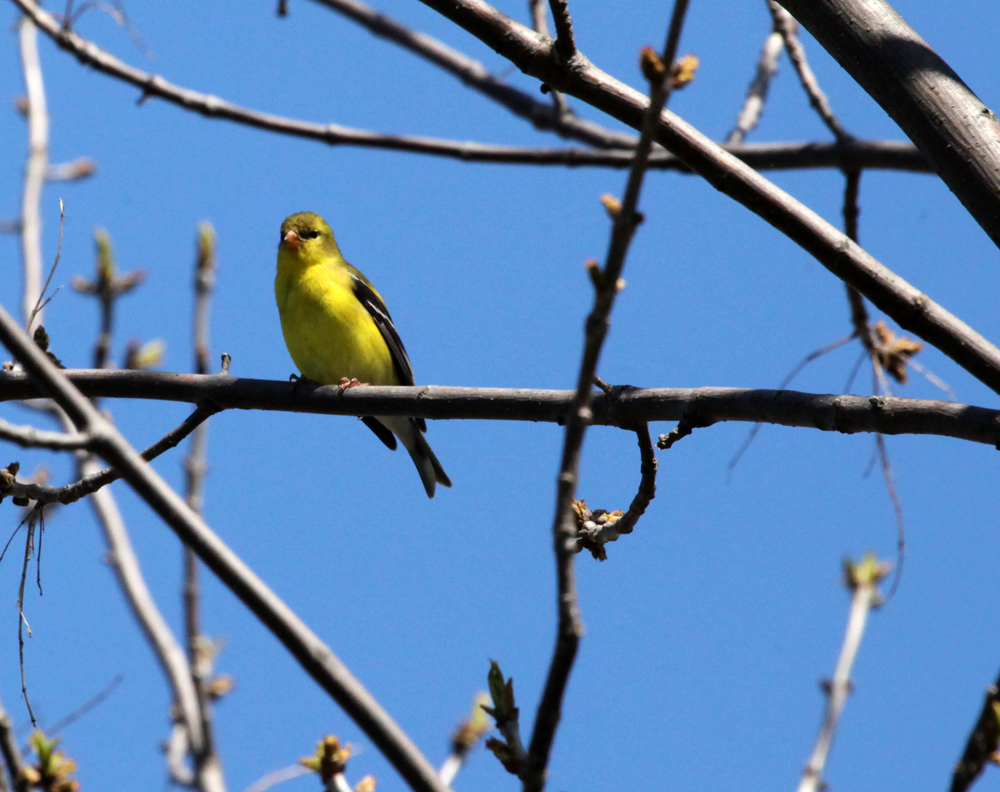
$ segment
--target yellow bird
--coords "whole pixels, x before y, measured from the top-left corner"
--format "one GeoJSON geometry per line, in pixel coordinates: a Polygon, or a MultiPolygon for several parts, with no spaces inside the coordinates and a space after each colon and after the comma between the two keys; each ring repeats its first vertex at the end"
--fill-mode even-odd
{"type": "MultiPolygon", "coordinates": [[[[301,212],[289,216],[281,226],[275,283],[275,292],[284,338],[291,357],[303,377],[324,384],[414,385],[413,371],[405,349],[382,299],[369,280],[343,258],[329,225],[317,213],[301,212]]],[[[361,418],[387,447],[395,451],[397,436],[413,459],[428,496],[433,498],[437,482],[450,488],[451,482],[424,437],[426,425],[422,418],[380,416],[361,418]]]]}

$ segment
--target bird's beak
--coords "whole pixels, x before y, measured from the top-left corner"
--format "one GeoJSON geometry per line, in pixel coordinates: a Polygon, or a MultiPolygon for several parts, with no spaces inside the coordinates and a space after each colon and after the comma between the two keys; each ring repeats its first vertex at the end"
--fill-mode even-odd
{"type": "Polygon", "coordinates": [[[302,247],[303,241],[295,230],[289,230],[284,237],[283,241],[289,248],[296,249],[302,247]]]}

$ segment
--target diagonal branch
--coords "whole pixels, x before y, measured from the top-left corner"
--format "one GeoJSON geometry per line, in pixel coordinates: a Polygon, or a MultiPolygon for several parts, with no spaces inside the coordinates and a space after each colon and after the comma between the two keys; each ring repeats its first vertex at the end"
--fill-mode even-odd
{"type": "MultiPolygon", "coordinates": [[[[14,485],[10,490],[10,494],[29,498],[40,503],[54,503],[69,504],[97,491],[120,478],[121,474],[113,468],[95,469],[77,481],[61,487],[35,483],[14,485]]],[[[150,461],[178,444],[208,418],[219,412],[219,408],[207,403],[198,405],[194,412],[183,422],[141,453],[143,460],[150,461]]],[[[18,442],[18,438],[30,438],[33,432],[45,442],[34,443],[28,442],[18,443],[30,447],[41,447],[59,450],[78,449],[85,446],[90,442],[83,433],[40,432],[31,427],[12,427],[18,431],[4,438],[4,427],[0,425],[0,437],[18,442]]]]}
{"type": "Polygon", "coordinates": [[[333,653],[298,617],[184,502],[163,480],[27,336],[5,310],[0,306],[0,339],[37,381],[42,389],[62,407],[80,430],[91,434],[93,451],[119,470],[131,486],[174,531],[286,647],[304,669],[357,723],[411,787],[418,792],[446,792],[435,770],[406,735],[333,653]]]}
{"type": "MultiPolygon", "coordinates": [[[[29,18],[23,18],[19,24],[19,38],[22,64],[27,94],[27,110],[29,145],[29,156],[26,164],[20,221],[20,228],[24,277],[23,308],[25,328],[30,324],[33,312],[40,300],[42,281],[41,221],[40,205],[48,164],[49,121],[37,43],[37,27],[29,18]]],[[[40,325],[42,318],[40,309],[36,314],[40,325]]]]}
{"type": "MultiPolygon", "coordinates": [[[[494,77],[481,62],[471,58],[426,34],[409,29],[385,14],[378,12],[358,0],[313,0],[319,4],[334,10],[368,29],[372,34],[386,39],[432,63],[458,78],[466,85],[495,101],[516,115],[528,120],[539,130],[556,132],[560,137],[579,140],[599,148],[633,148],[637,140],[634,136],[609,130],[593,122],[560,112],[550,104],[539,101],[533,96],[494,77]]],[[[541,18],[544,22],[544,0],[538,0],[532,7],[541,9],[541,18]]],[[[544,36],[548,36],[548,29],[537,31],[544,36]]]]}
{"type": "Polygon", "coordinates": [[[791,62],[808,97],[811,105],[839,143],[849,140],[851,136],[842,126],[833,111],[826,95],[820,87],[817,79],[808,62],[805,51],[797,34],[797,24],[790,14],[774,0],[768,0],[768,6],[774,22],[774,26],[781,34],[791,62]]]}
{"type": "MultiPolygon", "coordinates": [[[[839,278],[853,286],[902,327],[917,334],[960,364],[986,385],[1000,393],[1000,350],[890,271],[824,219],[727,152],[677,116],[666,110],[662,111],[656,141],[675,154],[716,188],[744,205],[802,247],[839,278]]],[[[551,44],[481,0],[421,0],[510,59],[520,70],[588,103],[632,127],[639,128],[649,105],[647,97],[603,72],[579,54],[570,69],[561,63],[551,44]]],[[[999,134],[990,145],[1000,148],[999,134]]],[[[995,171],[1000,179],[1000,162],[995,171]]]]}
{"type": "Polygon", "coordinates": [[[784,39],[775,22],[762,48],[755,76],[748,89],[747,95],[734,127],[727,138],[726,144],[740,144],[745,140],[746,136],[757,124],[763,112],[771,81],[777,71],[778,60],[784,48],[784,39]]]}

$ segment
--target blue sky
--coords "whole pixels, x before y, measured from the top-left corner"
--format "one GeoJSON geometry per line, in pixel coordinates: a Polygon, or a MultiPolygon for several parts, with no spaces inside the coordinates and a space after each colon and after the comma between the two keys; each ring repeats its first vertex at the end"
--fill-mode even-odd
{"type": "MultiPolygon", "coordinates": [[[[166,341],[165,370],[190,370],[193,245],[198,221],[210,220],[218,233],[219,270],[212,308],[213,366],[228,351],[235,376],[284,380],[295,370],[282,341],[272,287],[279,224],[292,211],[317,211],[332,223],[345,256],[375,282],[393,314],[420,383],[569,389],[575,380],[591,292],[582,263],[606,251],[609,226],[598,196],[621,193],[625,176],[618,171],[470,164],[297,140],[207,119],[154,100],[137,107],[137,90],[91,71],[42,39],[54,161],[93,156],[100,170],[86,183],[48,185],[44,197],[45,259],[55,256],[59,197],[66,202],[65,242],[46,321],[57,353],[69,366],[88,366],[98,318],[93,304],[67,287],[72,275],[93,272],[93,228],[109,230],[120,269],[143,267],[148,282],[120,302],[113,356],[120,363],[129,337],[166,341]]],[[[833,671],[848,612],[840,560],[871,551],[894,559],[896,528],[879,472],[867,477],[874,439],[765,426],[728,483],[725,466],[750,427],[717,424],[660,453],[659,495],[633,534],[610,546],[608,562],[577,559],[586,632],[568,692],[549,776],[553,791],[646,786],[727,790],[794,786],[811,750],[824,704],[817,682],[833,671]]],[[[211,419],[205,519],[330,645],[436,764],[445,758],[449,734],[484,684],[491,657],[511,676],[528,732],[554,640],[555,606],[550,530],[562,430],[552,425],[434,421],[427,436],[455,485],[428,502],[407,456],[389,452],[353,418],[231,411],[211,419]]],[[[1000,662],[1000,637],[988,627],[998,610],[997,474],[993,449],[941,437],[887,439],[907,526],[907,557],[900,592],[869,624],[826,778],[837,789],[944,785],[1000,662]]],[[[774,387],[805,354],[850,332],[842,284],[791,242],[694,176],[651,173],[640,205],[647,219],[635,237],[599,373],[608,382],[633,385],[774,387]]],[[[86,12],[75,29],[126,61],[181,85],[266,112],[381,131],[521,145],[556,143],[449,77],[315,4],[298,1],[282,21],[271,3],[128,3],[148,53],[99,11],[86,12]]],[[[28,596],[27,679],[40,725],[52,724],[124,672],[113,697],[62,735],[85,788],[156,787],[166,775],[158,746],[167,734],[168,689],[119,595],[89,506],[64,507],[47,525],[42,568],[44,596],[28,596]]],[[[307,755],[325,732],[355,744],[349,779],[373,772],[384,790],[403,784],[369,742],[226,590],[205,574],[205,630],[226,640],[218,669],[235,677],[236,690],[215,709],[218,738],[230,790],[307,755]]],[[[989,338],[1000,338],[994,295],[1000,283],[998,252],[943,185],[927,175],[867,173],[862,177],[860,241],[873,255],[989,338]]],[[[702,59],[696,83],[673,97],[671,109],[718,140],[733,124],[770,23],[762,3],[693,5],[680,49],[702,59]]],[[[992,109],[1000,106],[1000,11],[988,1],[949,6],[912,0],[895,6],[992,109]]],[[[634,0],[613,16],[602,2],[571,3],[580,48],[601,68],[638,87],[637,49],[662,44],[668,11],[663,3],[634,0]]],[[[626,508],[637,486],[639,462],[632,434],[596,427],[587,436],[579,494],[591,507],[626,508]]],[[[114,490],[159,606],[180,631],[180,546],[124,484],[114,490]]],[[[26,130],[11,101],[23,92],[12,6],[7,6],[0,71],[6,110],[0,114],[0,218],[17,216],[26,130]]],[[[893,122],[805,35],[812,64],[845,128],[860,137],[902,139],[893,122]]],[[[754,141],[829,139],[784,59],[754,141]]],[[[377,8],[460,49],[529,92],[538,84],[419,3],[385,0],[377,8]]],[[[18,682],[15,600],[20,566],[8,558],[1,567],[0,697],[19,724],[27,721],[18,682]]],[[[184,405],[105,401],[118,427],[140,448],[186,416],[184,405]]],[[[843,177],[830,171],[770,176],[838,226],[843,177]]],[[[852,344],[809,366],[793,387],[820,393],[840,393],[860,350],[852,344]]],[[[932,348],[918,357],[967,403],[993,407],[997,397],[932,348]]],[[[455,789],[510,789],[516,782],[481,748],[456,780],[455,789]]],[[[3,303],[9,310],[20,301],[19,248],[15,237],[2,237],[3,303]]],[[[4,448],[27,471],[46,464],[60,483],[72,474],[64,457],[4,448]]],[[[182,454],[175,450],[154,465],[180,487],[182,454]]],[[[899,395],[937,399],[941,392],[918,376],[899,395]]],[[[574,101],[579,114],[618,129],[617,123],[574,101]]],[[[5,404],[1,416],[24,423],[35,415],[5,404]]],[[[524,21],[527,4],[507,2],[498,7],[524,21]]],[[[980,789],[1000,789],[1000,774],[988,769],[980,789]]],[[[287,782],[287,790],[315,789],[315,778],[287,782]]]]}

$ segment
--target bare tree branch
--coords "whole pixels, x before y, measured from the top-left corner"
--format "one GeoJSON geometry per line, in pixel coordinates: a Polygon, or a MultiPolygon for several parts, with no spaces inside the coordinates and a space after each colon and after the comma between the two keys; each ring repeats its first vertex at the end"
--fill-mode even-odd
{"type": "Polygon", "coordinates": [[[781,0],[783,4],[856,81],[873,97],[926,156],[930,163],[996,245],[1000,245],[1000,213],[996,196],[1000,193],[1000,122],[938,54],[883,0],[781,0]]]}
{"type": "Polygon", "coordinates": [[[556,40],[556,50],[564,61],[570,61],[577,53],[572,21],[568,6],[568,0],[549,0],[550,7],[557,35],[556,40]]]}
{"type": "MultiPolygon", "coordinates": [[[[610,315],[619,287],[619,280],[633,235],[642,219],[638,208],[648,157],[652,147],[659,116],[671,93],[671,69],[676,53],[688,0],[676,0],[662,56],[658,57],[651,49],[643,52],[643,65],[650,83],[649,107],[643,123],[633,163],[620,205],[607,205],[613,224],[604,268],[591,261],[589,269],[595,292],[593,305],[585,325],[585,343],[572,405],[567,415],[561,462],[557,482],[557,493],[553,530],[553,543],[556,562],[558,623],[556,641],[543,692],[538,706],[522,777],[525,792],[540,792],[544,789],[551,748],[561,716],[561,705],[583,631],[577,596],[574,567],[577,533],[574,505],[581,451],[586,430],[592,419],[593,385],[602,348],[610,323],[610,315]]],[[[560,35],[563,40],[562,57],[576,57],[567,12],[560,35]]],[[[553,0],[552,8],[558,28],[560,13],[566,9],[553,0]]]]}
{"type": "MultiPolygon", "coordinates": [[[[29,324],[32,313],[40,300],[42,281],[41,218],[40,205],[48,164],[49,119],[37,43],[37,27],[29,18],[23,18],[18,25],[22,65],[27,93],[27,107],[29,154],[26,167],[20,219],[20,227],[24,280],[22,304],[25,326],[29,324]]],[[[40,310],[37,316],[41,324],[42,316],[40,310]]]]}
{"type": "MultiPolygon", "coordinates": [[[[112,468],[106,468],[65,486],[59,487],[36,483],[16,484],[10,488],[9,494],[28,498],[43,503],[55,503],[70,504],[120,478],[120,473],[112,468]]],[[[209,417],[220,410],[209,404],[198,405],[194,412],[182,423],[140,454],[148,462],[177,445],[209,417]]],[[[37,432],[52,443],[38,446],[60,450],[68,450],[70,446],[82,447],[76,443],[77,433],[37,432]],[[60,443],[64,445],[60,448],[56,446],[60,443]]],[[[28,436],[34,431],[33,427],[12,427],[18,431],[5,440],[28,436]]],[[[32,443],[18,443],[30,447],[32,443]]]]}
{"type": "MultiPolygon", "coordinates": [[[[184,650],[173,634],[155,603],[144,579],[120,512],[110,490],[102,489],[91,495],[91,503],[108,545],[110,561],[134,616],[161,666],[173,693],[173,697],[193,748],[200,748],[203,740],[202,724],[199,712],[198,698],[184,650]]],[[[93,475],[101,469],[93,457],[89,456],[79,465],[83,476],[93,475]]],[[[191,779],[178,779],[183,783],[190,783],[191,779]]]]}
{"type": "MultiPolygon", "coordinates": [[[[648,427],[644,426],[636,430],[641,459],[640,472],[641,476],[637,492],[626,512],[601,513],[600,519],[595,519],[595,512],[590,510],[582,511],[582,502],[578,502],[578,519],[582,524],[578,530],[577,551],[588,550],[601,561],[607,557],[602,545],[618,540],[622,535],[631,533],[656,493],[656,474],[658,465],[648,427]]],[[[681,421],[668,440],[664,440],[659,447],[668,448],[681,437],[689,435],[694,427],[681,421]]]]}
{"type": "Polygon", "coordinates": [[[1000,676],[997,681],[988,687],[978,719],[968,738],[961,758],[954,768],[949,792],[966,792],[975,782],[988,764],[993,764],[1000,742],[1000,676]]]}
{"type": "MultiPolygon", "coordinates": [[[[831,272],[853,286],[902,327],[916,333],[956,361],[986,385],[1000,393],[1000,351],[972,329],[895,275],[826,221],[667,110],[662,111],[656,141],[675,154],[716,188],[746,206],[802,247],[831,272]]],[[[650,103],[642,94],[607,75],[580,55],[571,69],[561,63],[551,44],[481,0],[421,0],[507,57],[522,71],[588,103],[636,129],[640,126],[650,103]]],[[[1000,146],[1000,134],[991,145],[1000,146]]]]}
{"type": "MultiPolygon", "coordinates": [[[[183,595],[188,662],[198,701],[203,739],[200,745],[190,745],[195,767],[195,783],[202,792],[224,788],[221,763],[217,750],[213,727],[212,706],[206,687],[214,653],[206,650],[207,639],[202,635],[199,606],[200,592],[197,557],[190,546],[184,545],[184,572],[183,595]]],[[[197,374],[207,374],[209,363],[209,308],[215,280],[216,252],[214,228],[206,222],[199,226],[195,266],[194,287],[195,295],[193,325],[194,367],[197,374]]],[[[201,513],[204,497],[204,480],[207,469],[207,424],[201,423],[193,432],[189,453],[184,462],[185,478],[185,501],[194,513],[201,513]]]]}
{"type": "Polygon", "coordinates": [[[763,112],[771,81],[777,71],[778,60],[784,48],[784,38],[775,25],[765,41],[758,61],[756,74],[748,89],[747,97],[737,119],[736,124],[726,140],[727,145],[742,144],[749,132],[757,125],[763,112]]]}
{"type": "Polygon", "coordinates": [[[210,529],[139,455],[118,432],[71,383],[65,376],[24,333],[5,310],[0,306],[0,339],[48,394],[60,404],[81,431],[91,433],[93,451],[119,470],[133,488],[174,531],[182,541],[192,546],[202,560],[240,599],[285,646],[305,670],[356,722],[416,792],[445,792],[446,788],[439,780],[434,769],[404,733],[332,652],[210,529]]]}
{"type": "Polygon", "coordinates": [[[797,35],[797,24],[790,14],[774,0],[768,0],[768,6],[773,18],[775,28],[782,34],[789,57],[812,106],[839,143],[851,138],[833,112],[827,97],[820,87],[818,81],[810,67],[803,47],[797,35]]]}
{"type": "Polygon", "coordinates": [[[833,679],[824,685],[827,701],[827,707],[815,748],[798,787],[798,792],[816,792],[823,788],[822,774],[844,704],[851,689],[850,675],[871,608],[880,606],[878,583],[887,573],[889,565],[880,563],[872,555],[857,564],[845,560],[845,581],[852,593],[848,623],[833,679]]]}
{"type": "MultiPolygon", "coordinates": [[[[434,64],[458,78],[467,86],[494,100],[514,114],[531,122],[537,130],[553,132],[563,138],[580,140],[598,148],[633,148],[637,140],[634,136],[609,130],[593,122],[568,114],[493,76],[480,61],[473,59],[426,34],[409,29],[391,18],[356,0],[313,0],[319,4],[336,11],[368,29],[373,34],[386,39],[434,64]]],[[[541,20],[545,19],[545,0],[535,0],[533,7],[541,10],[541,20]]],[[[545,30],[535,27],[539,34],[548,37],[547,25],[545,30]]],[[[533,10],[533,21],[537,26],[538,12],[533,10]]]]}
{"type": "Polygon", "coordinates": [[[26,448],[42,448],[53,450],[69,451],[83,449],[90,440],[86,435],[79,433],[41,430],[29,425],[21,426],[12,424],[0,419],[0,439],[9,441],[26,448]]]}
{"type": "MultiPolygon", "coordinates": [[[[445,140],[414,136],[387,135],[329,124],[319,124],[290,119],[245,109],[211,96],[172,85],[162,78],[130,67],[74,33],[64,31],[52,17],[28,0],[14,0],[40,23],[41,29],[62,47],[83,62],[111,76],[142,88],[145,95],[158,97],[191,111],[278,133],[315,140],[333,145],[354,145],[419,153],[468,161],[547,166],[629,168],[632,161],[632,151],[608,151],[568,148],[530,148],[445,140]]],[[[915,147],[905,143],[858,140],[843,148],[827,143],[775,143],[725,147],[757,170],[841,167],[857,167],[926,172],[928,167],[915,147]]],[[[564,135],[605,145],[629,145],[633,138],[626,136],[601,138],[600,127],[570,116],[563,119],[575,131],[564,135]]],[[[649,168],[688,172],[689,168],[675,155],[655,151],[649,158],[649,168]]],[[[341,10],[359,5],[348,0],[316,0],[341,10]]],[[[523,95],[545,114],[552,115],[552,107],[523,95]]],[[[522,114],[538,125],[535,109],[522,114]]],[[[488,79],[493,80],[481,65],[472,61],[488,79]]],[[[497,86],[516,93],[515,89],[498,82],[497,86]]],[[[385,22],[385,18],[368,9],[368,13],[385,22]]]]}
{"type": "MultiPolygon", "coordinates": [[[[155,371],[64,370],[63,374],[86,396],[106,398],[137,398],[211,405],[194,413],[182,427],[227,408],[334,415],[407,415],[432,419],[485,420],[514,420],[556,423],[564,422],[574,391],[506,388],[357,386],[339,395],[337,385],[295,390],[288,382],[155,371]]],[[[592,424],[612,426],[679,420],[692,413],[710,422],[735,421],[781,425],[847,433],[919,434],[944,436],[994,446],[1000,442],[1000,411],[948,401],[850,395],[812,394],[786,390],[710,387],[700,388],[625,388],[611,400],[603,393],[595,393],[591,402],[592,424]]],[[[24,372],[0,372],[0,402],[38,398],[42,392],[24,372]]],[[[159,443],[143,453],[148,455],[159,443]]]]}

